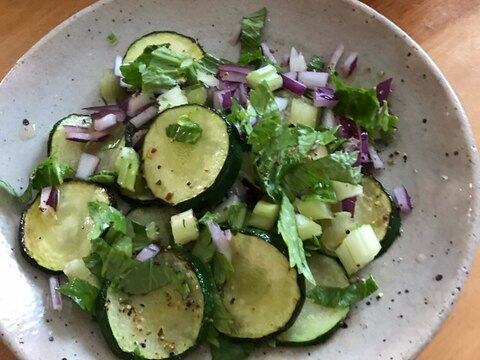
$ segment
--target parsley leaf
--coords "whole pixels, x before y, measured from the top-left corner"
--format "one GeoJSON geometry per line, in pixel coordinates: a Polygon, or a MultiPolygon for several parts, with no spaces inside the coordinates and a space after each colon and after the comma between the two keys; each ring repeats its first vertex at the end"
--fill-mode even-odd
{"type": "Polygon", "coordinates": [[[186,115],[182,115],[175,124],[170,124],[166,129],[166,135],[174,141],[185,143],[194,144],[199,140],[202,135],[203,129],[196,123],[190,119],[186,115]]]}
{"type": "Polygon", "coordinates": [[[60,293],[72,299],[76,303],[78,304],[81,309],[88,311],[93,314],[95,314],[95,302],[99,292],[99,289],[94,286],[87,281],[79,278],[76,278],[66,283],[61,285],[58,289],[60,293]]]}

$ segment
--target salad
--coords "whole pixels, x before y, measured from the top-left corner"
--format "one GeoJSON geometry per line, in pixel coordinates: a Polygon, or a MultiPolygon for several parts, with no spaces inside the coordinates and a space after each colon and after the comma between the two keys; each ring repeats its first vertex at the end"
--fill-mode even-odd
{"type": "Polygon", "coordinates": [[[341,44],[327,62],[317,54],[308,59],[294,48],[280,60],[261,39],[266,17],[265,8],[242,18],[239,35],[240,57],[236,62],[221,59],[203,49],[195,40],[176,32],[162,31],[146,34],[132,43],[123,57],[117,57],[114,68],[103,71],[99,91],[106,105],[87,107],[80,113],[67,115],[52,126],[48,142],[48,156],[32,172],[27,190],[20,194],[0,179],[0,187],[27,205],[21,216],[19,236],[20,251],[29,262],[50,274],[50,288],[54,309],[61,311],[63,297],[68,297],[96,319],[110,349],[121,359],[164,359],[178,357],[202,343],[209,344],[213,359],[244,359],[260,345],[283,346],[315,344],[328,339],[345,320],[352,305],[379,290],[373,277],[360,278],[355,274],[388,249],[400,232],[400,213],[408,214],[412,209],[407,190],[401,185],[394,190],[395,202],[374,175],[384,167],[375,146],[393,142],[398,118],[390,112],[388,100],[393,79],[384,80],[373,89],[347,85],[358,61],[358,53],[343,54],[345,50],[341,44]]]}

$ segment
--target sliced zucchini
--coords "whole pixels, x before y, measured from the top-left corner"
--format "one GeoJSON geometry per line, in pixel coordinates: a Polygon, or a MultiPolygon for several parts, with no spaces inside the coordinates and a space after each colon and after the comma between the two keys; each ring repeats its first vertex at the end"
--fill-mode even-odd
{"type": "Polygon", "coordinates": [[[354,220],[361,224],[370,224],[380,242],[382,248],[379,255],[385,252],[397,237],[400,231],[401,221],[400,215],[398,209],[393,205],[392,198],[384,189],[380,182],[371,176],[363,176],[362,183],[364,195],[357,198],[355,207],[354,220]]]}
{"type": "MultiPolygon", "coordinates": [[[[277,341],[282,344],[293,345],[304,345],[315,344],[325,340],[337,329],[339,324],[343,321],[349,312],[349,308],[341,307],[330,308],[317,304],[312,300],[307,298],[304,303],[299,315],[291,327],[277,336],[277,341]]],[[[308,263],[317,284],[317,285],[342,288],[349,285],[348,279],[341,265],[334,259],[318,253],[312,253],[308,259],[308,263]]],[[[306,285],[307,291],[314,286],[308,282],[306,285]]]]}
{"type": "Polygon", "coordinates": [[[78,162],[82,153],[86,152],[97,155],[101,159],[96,170],[97,173],[114,173],[114,168],[113,164],[120,151],[129,141],[130,136],[128,129],[124,126],[119,126],[114,134],[104,141],[92,143],[84,143],[67,140],[64,125],[80,126],[88,129],[92,129],[92,121],[89,115],[71,114],[55,123],[50,132],[48,143],[48,155],[55,153],[59,162],[70,166],[75,170],[78,166],[78,162]]]}
{"type": "Polygon", "coordinates": [[[148,187],[156,197],[183,210],[191,208],[196,209],[202,208],[219,203],[234,182],[240,169],[242,155],[239,137],[237,130],[219,115],[210,109],[197,105],[183,105],[165,110],[154,120],[145,137],[142,151],[143,173],[148,187]],[[202,134],[199,140],[194,144],[174,141],[166,135],[166,129],[170,124],[175,124],[181,116],[186,116],[202,128],[202,134]]]}
{"type": "Polygon", "coordinates": [[[190,291],[184,299],[174,285],[170,284],[143,295],[130,295],[122,292],[108,285],[103,288],[97,300],[97,314],[99,325],[108,345],[115,354],[124,359],[167,359],[178,356],[193,348],[204,335],[213,311],[213,302],[211,290],[211,286],[206,277],[206,273],[199,261],[190,262],[179,256],[170,252],[157,254],[156,261],[169,266],[185,275],[187,285],[190,291]]]}
{"type": "Polygon", "coordinates": [[[130,63],[137,59],[137,57],[141,55],[147,46],[169,44],[170,49],[177,53],[189,53],[196,61],[204,56],[204,52],[203,50],[194,39],[178,33],[169,31],[159,31],[147,34],[133,42],[129,47],[123,59],[123,63],[130,63]]]}
{"type": "Polygon", "coordinates": [[[90,241],[87,236],[93,227],[93,222],[88,213],[88,202],[95,201],[110,203],[110,197],[106,190],[96,184],[78,181],[69,181],[59,186],[60,198],[55,212],[51,211],[42,212],[39,208],[40,200],[40,194],[34,201],[22,214],[19,235],[21,246],[25,255],[35,263],[44,269],[51,271],[62,271],[66,264],[75,259],[82,258],[90,254],[91,248],[90,241]]]}
{"type": "Polygon", "coordinates": [[[220,295],[224,305],[233,318],[233,324],[225,334],[234,338],[251,339],[260,339],[277,333],[288,327],[296,317],[304,299],[304,278],[299,276],[295,268],[291,268],[287,257],[271,243],[264,240],[266,235],[262,233],[262,237],[237,233],[232,236],[230,243],[232,256],[231,260],[234,270],[227,278],[220,295]]]}
{"type": "Polygon", "coordinates": [[[173,237],[171,229],[170,221],[172,216],[178,214],[178,212],[175,208],[171,207],[151,206],[144,206],[142,207],[137,207],[130,210],[127,214],[127,218],[141,225],[146,226],[153,222],[154,222],[158,229],[160,235],[161,243],[166,245],[173,244],[173,237]]]}

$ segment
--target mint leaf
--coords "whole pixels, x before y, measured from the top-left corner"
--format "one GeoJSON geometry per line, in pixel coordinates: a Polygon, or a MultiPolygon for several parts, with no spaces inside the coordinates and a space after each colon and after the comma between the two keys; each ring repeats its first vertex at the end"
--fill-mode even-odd
{"type": "Polygon", "coordinates": [[[365,88],[348,86],[339,79],[332,70],[331,78],[336,88],[335,93],[339,100],[334,109],[335,114],[352,120],[356,123],[364,128],[368,132],[369,138],[374,140],[382,138],[386,141],[391,141],[393,137],[393,133],[398,119],[397,117],[389,114],[387,101],[382,104],[378,100],[375,88],[365,88]]]}
{"type": "Polygon", "coordinates": [[[127,232],[127,226],[128,224],[126,219],[120,211],[106,203],[100,202],[89,202],[88,204],[89,214],[95,224],[93,228],[88,235],[88,239],[92,240],[100,238],[104,231],[111,228],[116,232],[125,235],[127,232]]]}
{"type": "Polygon", "coordinates": [[[294,208],[288,197],[284,195],[282,199],[279,218],[277,225],[279,232],[281,235],[288,248],[290,263],[292,267],[296,266],[300,274],[303,274],[310,283],[315,284],[315,280],[307,263],[303,243],[298,234],[294,208]]]}
{"type": "Polygon", "coordinates": [[[41,162],[33,171],[29,178],[29,184],[23,194],[17,193],[13,187],[4,180],[0,179],[0,189],[2,189],[8,193],[21,203],[26,203],[32,200],[34,190],[40,190],[45,187],[62,185],[65,179],[74,177],[74,171],[70,166],[59,163],[54,154],[52,154],[41,162]]]}
{"type": "Polygon", "coordinates": [[[62,285],[57,290],[62,294],[68,297],[78,304],[80,308],[89,312],[95,315],[95,302],[99,292],[99,289],[94,286],[87,281],[79,278],[76,278],[62,285]]]}
{"type": "Polygon", "coordinates": [[[203,129],[196,123],[190,119],[185,114],[179,118],[175,124],[170,124],[166,129],[166,135],[174,141],[185,143],[194,144],[199,140],[202,135],[203,129]]]}
{"type": "Polygon", "coordinates": [[[239,63],[240,65],[259,64],[259,59],[264,58],[260,47],[261,37],[264,28],[267,10],[263,8],[242,18],[241,27],[240,43],[241,45],[239,63]]]}
{"type": "Polygon", "coordinates": [[[367,280],[363,279],[351,284],[347,287],[343,288],[339,288],[323,286],[318,285],[311,289],[307,293],[307,297],[311,299],[316,303],[328,307],[348,307],[366,298],[378,290],[378,286],[371,275],[367,280]]]}
{"type": "Polygon", "coordinates": [[[309,69],[317,71],[322,71],[324,67],[325,63],[321,58],[315,55],[313,55],[307,65],[309,69]]]}

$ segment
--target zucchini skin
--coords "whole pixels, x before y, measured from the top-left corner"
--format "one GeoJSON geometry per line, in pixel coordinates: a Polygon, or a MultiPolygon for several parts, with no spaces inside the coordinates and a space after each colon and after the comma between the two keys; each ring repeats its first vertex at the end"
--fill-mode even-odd
{"type": "MultiPolygon", "coordinates": [[[[26,217],[28,210],[35,204],[37,197],[41,195],[39,193],[32,201],[32,202],[27,205],[22,212],[21,217],[19,224],[18,235],[18,240],[21,254],[28,263],[33,266],[48,274],[54,275],[58,275],[63,273],[63,269],[59,270],[55,270],[49,269],[39,264],[30,254],[25,244],[25,223],[26,217]]],[[[95,183],[79,180],[67,180],[63,182],[66,184],[72,182],[79,183],[83,183],[89,185],[93,185],[103,189],[107,195],[109,201],[108,205],[115,206],[116,203],[114,198],[108,188],[99,185],[95,183]]]]}
{"type": "MultiPolygon", "coordinates": [[[[213,284],[211,279],[205,267],[201,261],[193,255],[187,252],[180,247],[174,247],[171,251],[173,254],[188,264],[189,268],[194,272],[196,276],[201,289],[204,300],[204,308],[202,324],[199,331],[196,344],[181,354],[172,355],[167,358],[171,360],[181,359],[195,349],[198,344],[206,338],[213,316],[214,309],[213,284]]],[[[96,300],[96,315],[99,326],[107,344],[113,353],[121,359],[130,360],[151,360],[133,353],[123,351],[118,344],[110,326],[106,309],[108,303],[107,292],[110,284],[106,283],[102,288],[96,300]]]]}
{"type": "MultiPolygon", "coordinates": [[[[292,314],[288,322],[274,332],[265,336],[257,338],[243,338],[230,336],[227,334],[222,334],[235,342],[242,343],[259,343],[270,340],[275,339],[277,335],[291,327],[300,313],[306,298],[306,285],[304,276],[300,274],[296,270],[296,282],[299,288],[300,293],[300,297],[292,314]]],[[[272,245],[288,259],[288,250],[282,239],[278,236],[265,231],[247,227],[247,228],[232,230],[232,233],[240,233],[246,235],[254,236],[272,245]]]]}

